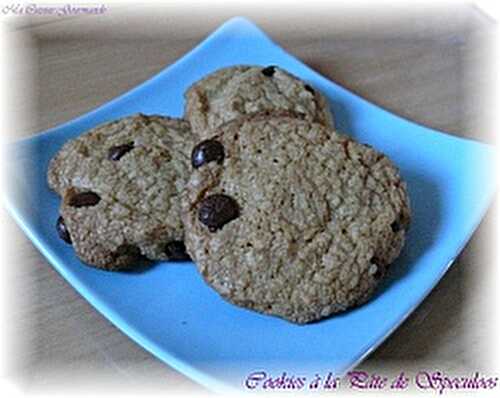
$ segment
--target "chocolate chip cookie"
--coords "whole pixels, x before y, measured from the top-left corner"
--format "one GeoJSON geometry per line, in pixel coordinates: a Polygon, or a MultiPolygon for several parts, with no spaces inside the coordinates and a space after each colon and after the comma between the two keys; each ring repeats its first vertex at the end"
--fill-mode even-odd
{"type": "Polygon", "coordinates": [[[101,125],[66,143],[50,163],[48,173],[48,184],[63,198],[56,226],[58,235],[65,241],[72,244],[77,255],[86,263],[96,267],[111,270],[128,268],[136,264],[140,256],[154,260],[175,259],[187,259],[183,241],[184,231],[180,217],[180,194],[190,173],[190,154],[194,140],[188,123],[183,120],[159,116],[147,116],[139,114],[101,125]]]}
{"type": "Polygon", "coordinates": [[[191,124],[193,131],[203,138],[210,136],[210,131],[224,123],[242,116],[265,111],[290,111],[304,116],[307,120],[321,123],[332,128],[333,122],[328,103],[321,93],[315,88],[277,66],[249,66],[241,65],[218,70],[199,81],[190,87],[185,94],[186,103],[185,110],[185,117],[191,124]]]}
{"type": "Polygon", "coordinates": [[[406,189],[397,169],[385,155],[323,125],[287,116],[258,115],[229,122],[214,131],[213,135],[195,146],[191,156],[193,171],[183,195],[183,219],[186,231],[185,242],[188,251],[206,282],[224,298],[237,305],[299,323],[311,322],[360,304],[368,300],[403,247],[410,220],[409,200],[406,189]]]}

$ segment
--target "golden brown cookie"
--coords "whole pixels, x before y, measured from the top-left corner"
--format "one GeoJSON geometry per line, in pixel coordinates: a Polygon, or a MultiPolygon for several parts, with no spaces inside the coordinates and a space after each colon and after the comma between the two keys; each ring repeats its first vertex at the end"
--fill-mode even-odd
{"type": "Polygon", "coordinates": [[[324,124],[329,127],[333,127],[333,121],[328,102],[321,93],[310,85],[284,70],[276,66],[261,67],[257,66],[240,65],[221,69],[207,76],[190,87],[185,94],[186,101],[185,112],[185,117],[191,124],[192,130],[202,138],[208,137],[213,129],[228,121],[247,115],[262,112],[288,111],[301,115],[307,120],[324,124]]]}
{"type": "Polygon", "coordinates": [[[185,244],[205,281],[227,300],[237,305],[281,317],[293,322],[304,323],[320,319],[368,300],[392,263],[400,253],[410,221],[409,197],[397,169],[385,155],[344,135],[339,134],[323,125],[287,116],[260,115],[232,121],[222,126],[208,139],[196,144],[192,154],[193,171],[183,196],[183,219],[186,231],[185,244]]]}
{"type": "Polygon", "coordinates": [[[190,173],[189,157],[193,144],[193,137],[188,123],[183,120],[159,116],[147,116],[139,114],[101,125],[65,144],[49,164],[48,177],[49,185],[63,197],[57,228],[60,236],[67,242],[71,241],[77,255],[86,263],[97,267],[111,270],[129,268],[137,264],[137,259],[142,256],[154,260],[186,258],[183,241],[184,231],[180,216],[180,193],[190,173]]]}

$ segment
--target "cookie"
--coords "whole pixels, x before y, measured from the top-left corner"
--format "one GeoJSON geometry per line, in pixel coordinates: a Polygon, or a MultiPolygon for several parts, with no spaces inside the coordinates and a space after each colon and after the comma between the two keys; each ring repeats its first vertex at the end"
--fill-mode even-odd
{"type": "Polygon", "coordinates": [[[333,120],[327,101],[318,90],[277,66],[246,66],[242,65],[221,69],[207,76],[190,87],[185,94],[186,103],[185,108],[185,117],[189,121],[194,132],[203,138],[210,136],[210,131],[226,122],[243,116],[266,111],[288,111],[298,114],[304,115],[305,119],[333,127],[333,120]]]}
{"type": "Polygon", "coordinates": [[[159,116],[147,116],[139,114],[101,125],[66,143],[50,163],[48,171],[48,185],[63,197],[56,228],[60,238],[72,244],[77,255],[86,263],[96,267],[111,270],[128,268],[136,264],[142,256],[152,260],[187,259],[183,241],[184,231],[180,216],[180,194],[190,173],[190,154],[194,140],[188,123],[183,120],[159,116]]]}
{"type": "Polygon", "coordinates": [[[285,116],[257,116],[231,121],[217,129],[212,137],[197,144],[192,153],[193,172],[183,194],[183,219],[186,231],[185,244],[205,281],[229,302],[263,313],[274,315],[299,324],[315,321],[367,301],[404,245],[406,231],[410,222],[409,200],[406,189],[397,169],[386,156],[366,145],[361,144],[320,124],[285,116]]]}

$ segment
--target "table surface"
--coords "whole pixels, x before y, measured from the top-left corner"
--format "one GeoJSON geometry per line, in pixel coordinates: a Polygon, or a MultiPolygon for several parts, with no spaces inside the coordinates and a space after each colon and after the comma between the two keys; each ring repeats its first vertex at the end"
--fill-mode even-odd
{"type": "MultiPolygon", "coordinates": [[[[171,6],[110,6],[102,16],[52,17],[16,17],[9,19],[10,66],[7,71],[9,94],[7,113],[11,119],[10,139],[28,136],[79,116],[139,84],[179,58],[224,21],[235,15],[246,15],[264,29],[278,43],[324,75],[386,109],[425,125],[457,135],[493,142],[488,84],[492,76],[490,55],[494,24],[474,6],[438,6],[424,11],[410,8],[383,10],[338,8],[292,9],[283,14],[268,6],[260,10],[226,7],[207,10],[200,6],[187,9],[171,6]]],[[[9,299],[16,303],[14,311],[8,311],[7,333],[11,341],[12,374],[29,390],[82,386],[91,378],[93,383],[131,388],[203,389],[161,362],[126,337],[77,294],[47,262],[2,211],[2,218],[9,231],[8,255],[17,265],[7,275],[9,299]]],[[[417,310],[358,369],[439,369],[447,371],[489,371],[493,364],[487,345],[493,335],[488,304],[496,288],[490,278],[485,277],[493,265],[491,233],[495,215],[492,209],[452,268],[417,310]]]]}

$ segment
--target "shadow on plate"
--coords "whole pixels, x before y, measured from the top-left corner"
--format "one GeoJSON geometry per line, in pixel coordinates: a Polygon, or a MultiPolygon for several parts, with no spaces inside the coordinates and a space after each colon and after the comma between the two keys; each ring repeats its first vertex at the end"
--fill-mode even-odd
{"type": "Polygon", "coordinates": [[[405,245],[401,254],[395,262],[390,265],[387,275],[384,281],[380,286],[372,299],[376,299],[381,294],[393,283],[408,274],[413,266],[417,263],[420,257],[430,248],[437,238],[442,220],[442,200],[438,185],[434,183],[426,177],[412,172],[402,172],[403,176],[407,184],[412,214],[412,222],[406,237],[405,245]]]}

